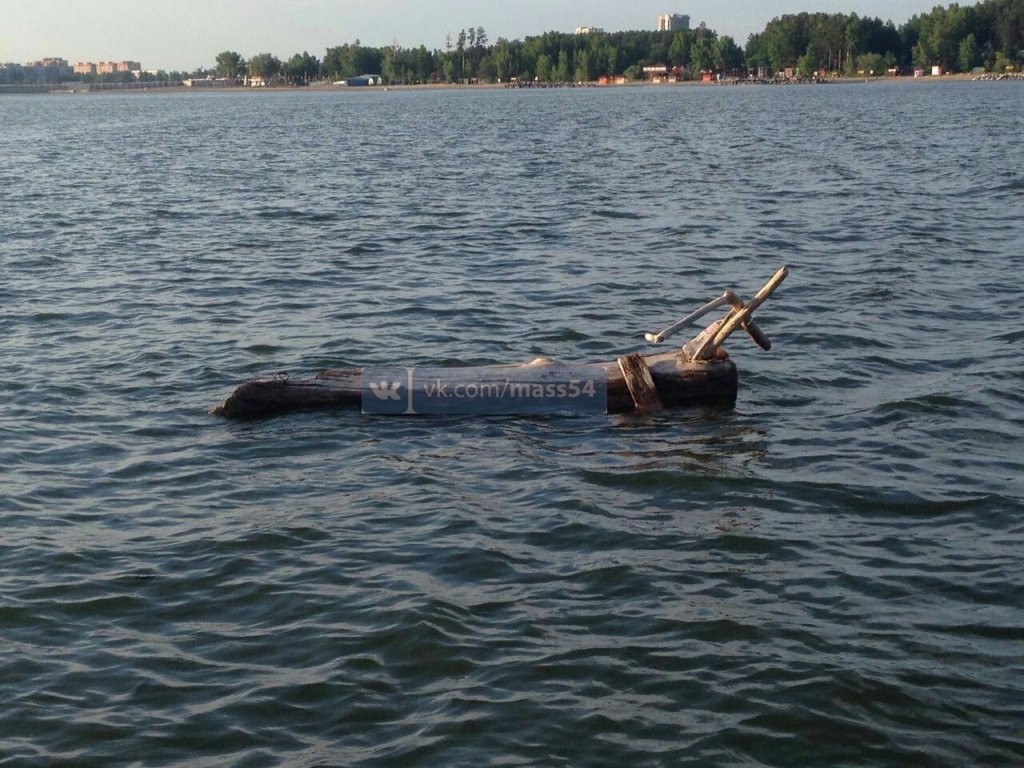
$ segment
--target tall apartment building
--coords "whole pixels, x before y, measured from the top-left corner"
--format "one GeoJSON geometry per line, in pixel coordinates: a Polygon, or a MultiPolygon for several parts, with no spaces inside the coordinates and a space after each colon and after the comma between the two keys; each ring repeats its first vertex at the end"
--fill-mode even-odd
{"type": "Polygon", "coordinates": [[[96,74],[111,74],[123,72],[141,71],[141,65],[139,62],[129,61],[121,61],[119,62],[100,62],[95,65],[95,70],[96,74]]]}
{"type": "Polygon", "coordinates": [[[690,16],[681,14],[666,14],[657,16],[657,31],[688,30],[690,25],[690,16]]]}

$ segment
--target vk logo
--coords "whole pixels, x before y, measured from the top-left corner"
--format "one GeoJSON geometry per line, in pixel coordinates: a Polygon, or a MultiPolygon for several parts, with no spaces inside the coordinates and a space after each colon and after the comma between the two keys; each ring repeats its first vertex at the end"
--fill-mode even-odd
{"type": "Polygon", "coordinates": [[[399,390],[402,388],[402,382],[395,382],[382,381],[378,382],[370,382],[369,387],[378,400],[402,400],[399,390]]]}

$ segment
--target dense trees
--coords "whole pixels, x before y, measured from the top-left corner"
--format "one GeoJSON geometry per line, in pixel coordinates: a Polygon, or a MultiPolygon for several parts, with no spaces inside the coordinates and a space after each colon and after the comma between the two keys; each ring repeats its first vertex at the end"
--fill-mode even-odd
{"type": "Polygon", "coordinates": [[[322,65],[322,75],[327,78],[335,80],[357,76],[363,74],[382,74],[382,65],[385,49],[362,46],[358,39],[353,43],[329,48],[324,57],[322,65]]]}
{"type": "Polygon", "coordinates": [[[905,27],[913,63],[918,66],[939,65],[950,71],[967,71],[976,66],[983,66],[989,70],[1001,70],[1012,64],[1020,65],[1024,59],[1024,0],[988,0],[976,6],[951,5],[948,9],[937,7],[927,14],[913,17],[905,27]]]}
{"type": "Polygon", "coordinates": [[[730,36],[721,36],[707,28],[671,32],[635,31],[578,35],[552,31],[513,42],[500,36],[492,45],[484,28],[474,27],[461,30],[445,50],[428,50],[423,44],[416,48],[362,46],[359,40],[327,49],[322,61],[307,53],[296,54],[284,62],[269,53],[260,53],[247,60],[235,51],[224,51],[216,56],[216,74],[221,77],[240,78],[247,75],[268,78],[283,76],[297,83],[321,79],[338,80],[368,73],[380,73],[388,83],[473,82],[507,82],[512,80],[551,82],[592,81],[604,76],[640,77],[644,65],[667,65],[697,77],[702,68],[737,72],[745,66],[743,51],[730,36]]]}
{"type": "MultiPolygon", "coordinates": [[[[832,73],[883,73],[886,69],[939,66],[948,71],[968,71],[978,66],[998,70],[1024,63],[1024,0],[986,0],[976,6],[939,6],[897,28],[892,22],[850,14],[804,13],[781,16],[748,39],[745,51],[731,38],[704,27],[667,32],[641,31],[581,34],[549,32],[516,41],[498,37],[492,44],[484,27],[470,26],[449,37],[443,49],[362,46],[359,41],[329,48],[321,62],[305,52],[294,56],[275,70],[299,83],[321,78],[336,80],[366,73],[380,73],[388,83],[499,81],[591,81],[603,76],[641,77],[644,65],[666,65],[693,79],[705,70],[735,74],[762,68],[775,73],[792,67],[804,75],[823,70],[832,73]]],[[[217,71],[227,77],[232,70],[243,70],[246,64],[237,53],[225,52],[217,57],[217,71]]],[[[256,74],[253,65],[273,70],[273,61],[261,54],[248,63],[249,74],[256,74]]]]}
{"type": "Polygon", "coordinates": [[[1002,70],[1015,63],[1019,66],[1024,59],[1024,0],[986,0],[975,6],[936,7],[930,13],[914,17],[898,30],[891,22],[843,14],[805,13],[782,16],[771,21],[763,32],[750,36],[746,50],[747,65],[751,67],[767,67],[776,71],[793,66],[805,74],[821,69],[851,74],[898,66],[926,68],[939,65],[945,71],[969,72],[978,65],[990,70],[1002,70]]]}
{"type": "Polygon", "coordinates": [[[296,53],[283,64],[282,71],[291,81],[297,84],[302,83],[307,83],[313,80],[319,79],[322,69],[321,60],[305,51],[301,54],[296,53]]]}
{"type": "Polygon", "coordinates": [[[800,13],[773,19],[763,32],[749,37],[746,54],[747,63],[750,68],[765,67],[774,71],[780,71],[792,67],[804,74],[810,74],[819,70],[853,73],[863,70],[877,70],[894,66],[898,61],[903,48],[900,33],[891,22],[864,18],[851,14],[800,13]]]}

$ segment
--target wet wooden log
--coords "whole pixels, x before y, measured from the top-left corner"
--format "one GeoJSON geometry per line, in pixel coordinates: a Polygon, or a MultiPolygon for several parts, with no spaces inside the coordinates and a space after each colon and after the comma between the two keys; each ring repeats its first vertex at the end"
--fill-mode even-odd
{"type": "MultiPolygon", "coordinates": [[[[326,370],[310,378],[292,378],[282,375],[250,381],[241,385],[220,405],[211,410],[212,414],[239,419],[267,417],[300,410],[321,409],[359,409],[362,404],[362,370],[326,370]]],[[[735,364],[729,358],[687,363],[677,350],[643,357],[657,396],[666,409],[702,405],[731,405],[737,400],[738,376],[735,364]]],[[[607,409],[609,413],[628,413],[636,410],[636,402],[618,362],[600,363],[607,373],[607,409]]],[[[522,366],[487,366],[483,367],[455,369],[464,377],[473,376],[474,369],[489,377],[500,375],[502,371],[522,366]]]]}

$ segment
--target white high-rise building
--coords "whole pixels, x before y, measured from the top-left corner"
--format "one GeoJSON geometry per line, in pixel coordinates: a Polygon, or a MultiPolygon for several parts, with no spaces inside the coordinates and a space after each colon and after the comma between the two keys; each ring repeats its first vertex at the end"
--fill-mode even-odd
{"type": "Polygon", "coordinates": [[[657,16],[657,31],[689,30],[690,16],[681,14],[666,14],[657,16]]]}

